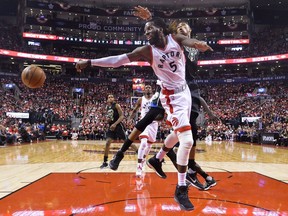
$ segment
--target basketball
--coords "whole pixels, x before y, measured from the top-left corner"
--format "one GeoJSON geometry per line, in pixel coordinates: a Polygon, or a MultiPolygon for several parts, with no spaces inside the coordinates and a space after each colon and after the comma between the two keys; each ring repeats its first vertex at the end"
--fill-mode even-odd
{"type": "Polygon", "coordinates": [[[39,67],[34,65],[32,65],[27,67],[22,71],[21,78],[24,85],[30,88],[38,88],[42,87],[46,79],[46,75],[44,71],[39,67]]]}

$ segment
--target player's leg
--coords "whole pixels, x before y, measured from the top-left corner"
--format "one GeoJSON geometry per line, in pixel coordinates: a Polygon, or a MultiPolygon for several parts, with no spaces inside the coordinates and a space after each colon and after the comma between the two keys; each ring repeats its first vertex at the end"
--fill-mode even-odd
{"type": "Polygon", "coordinates": [[[144,162],[146,157],[149,153],[152,145],[152,143],[156,142],[156,138],[159,124],[158,123],[157,121],[153,121],[152,123],[147,126],[145,130],[141,133],[139,137],[141,141],[140,147],[138,153],[138,160],[137,171],[136,176],[142,174],[142,172],[144,168],[144,162]]]}
{"type": "Polygon", "coordinates": [[[142,162],[142,169],[144,172],[145,168],[146,160],[147,154],[148,156],[152,147],[152,145],[153,143],[149,141],[148,141],[145,149],[144,152],[143,158],[141,164],[142,162]]]}
{"type": "Polygon", "coordinates": [[[167,152],[175,145],[179,139],[180,144],[177,153],[178,177],[178,183],[176,187],[174,198],[179,204],[182,209],[189,211],[194,209],[193,205],[189,199],[188,192],[188,187],[186,184],[186,174],[189,156],[189,154],[193,144],[193,139],[191,130],[191,126],[186,116],[190,116],[191,108],[191,96],[189,88],[186,88],[181,94],[165,95],[160,95],[162,104],[166,111],[168,115],[167,119],[173,127],[174,131],[168,135],[164,142],[164,145],[156,155],[148,160],[146,164],[156,170],[158,168],[162,169],[159,165],[167,152]],[[168,97],[171,100],[167,100],[168,97]]]}
{"type": "MultiPolygon", "coordinates": [[[[145,160],[145,159],[150,152],[151,151],[152,143],[151,144],[148,140],[146,147],[144,151],[143,160],[145,160]]],[[[142,162],[143,164],[143,161],[142,162]]]]}
{"type": "Polygon", "coordinates": [[[120,150],[121,151],[124,153],[126,152],[131,145],[145,129],[148,125],[152,123],[162,112],[164,117],[164,111],[163,109],[151,107],[148,113],[137,123],[128,137],[127,141],[126,139],[120,150]]]}
{"type": "Polygon", "coordinates": [[[147,131],[148,139],[144,154],[144,156],[142,157],[146,158],[146,157],[149,153],[151,149],[153,143],[155,143],[157,139],[157,135],[159,124],[159,122],[157,121],[153,121],[145,130],[144,132],[147,131]]]}
{"type": "Polygon", "coordinates": [[[132,142],[131,147],[138,155],[138,147],[133,143],[132,142]]]}
{"type": "Polygon", "coordinates": [[[112,170],[117,170],[121,161],[124,157],[124,154],[129,148],[133,142],[133,141],[137,139],[140,134],[144,131],[147,126],[153,122],[153,120],[159,117],[159,115],[162,115],[164,118],[164,110],[160,108],[155,107],[151,107],[149,111],[135,126],[133,130],[129,136],[128,139],[126,139],[121,148],[114,156],[114,158],[110,161],[109,165],[112,170]]]}
{"type": "Polygon", "coordinates": [[[189,155],[188,168],[186,179],[186,181],[189,186],[191,185],[201,190],[205,189],[204,188],[203,184],[201,184],[197,177],[197,173],[195,165],[196,165],[195,160],[196,147],[197,135],[197,126],[196,121],[198,114],[199,113],[191,112],[190,121],[193,138],[193,145],[192,147],[189,155]]]}
{"type": "Polygon", "coordinates": [[[194,140],[192,148],[190,152],[188,166],[188,171],[186,181],[187,179],[187,183],[201,190],[207,190],[211,187],[216,185],[216,181],[210,176],[201,168],[199,164],[196,163],[195,159],[197,138],[197,132],[198,128],[197,127],[196,120],[198,116],[198,113],[192,112],[190,118],[190,123],[192,128],[193,140],[194,140]],[[201,184],[197,177],[197,174],[200,174],[205,180],[206,181],[204,185],[201,184]]]}
{"type": "Polygon", "coordinates": [[[174,148],[172,148],[172,149],[168,151],[167,156],[171,161],[176,169],[177,170],[178,169],[177,166],[177,158],[176,154],[174,150],[174,148]]]}
{"type": "Polygon", "coordinates": [[[142,162],[144,158],[145,152],[145,150],[148,144],[148,136],[143,136],[145,135],[141,136],[140,134],[140,146],[138,150],[138,157],[137,166],[136,175],[137,177],[141,177],[142,176],[143,166],[142,162]]]}
{"type": "Polygon", "coordinates": [[[108,162],[107,164],[108,158],[108,156],[111,143],[113,139],[111,137],[107,137],[105,145],[104,154],[103,162],[101,166],[99,167],[102,169],[108,167],[108,162]]]}
{"type": "Polygon", "coordinates": [[[120,149],[114,156],[112,160],[110,160],[109,165],[109,167],[113,170],[117,170],[120,164],[120,163],[124,157],[124,154],[129,148],[132,144],[135,139],[142,133],[138,129],[134,127],[132,131],[128,137],[128,139],[126,139],[120,149]]]}
{"type": "Polygon", "coordinates": [[[178,176],[178,183],[175,192],[174,199],[179,203],[181,208],[185,210],[193,210],[194,206],[193,205],[189,199],[188,194],[188,187],[186,183],[187,167],[189,156],[189,154],[193,144],[193,140],[192,135],[191,128],[187,129],[189,130],[184,130],[180,132],[176,132],[178,133],[178,137],[180,144],[177,153],[178,176]]]}
{"type": "Polygon", "coordinates": [[[167,176],[164,171],[163,172],[162,165],[163,159],[168,152],[172,149],[176,142],[178,142],[178,138],[175,132],[171,132],[166,138],[163,145],[156,155],[148,160],[147,161],[147,166],[155,170],[156,174],[160,177],[165,179],[167,176]]]}

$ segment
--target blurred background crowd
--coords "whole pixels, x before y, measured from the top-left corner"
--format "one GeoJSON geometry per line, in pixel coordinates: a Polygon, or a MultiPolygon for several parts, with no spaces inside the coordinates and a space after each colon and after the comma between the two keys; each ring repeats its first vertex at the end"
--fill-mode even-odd
{"type": "MultiPolygon", "coordinates": [[[[111,2],[101,7],[91,2],[23,0],[19,1],[8,1],[0,2],[1,13],[0,18],[0,100],[0,145],[39,141],[47,138],[103,140],[107,129],[106,112],[106,101],[108,94],[113,94],[124,111],[127,134],[131,131],[137,120],[127,121],[136,99],[143,94],[133,88],[133,78],[143,78],[146,83],[156,88],[156,77],[150,67],[129,66],[117,68],[89,68],[80,74],[75,71],[75,63],[69,62],[50,61],[6,55],[3,50],[10,50],[18,52],[81,58],[95,58],[126,53],[146,43],[143,34],[144,21],[133,16],[133,8],[125,1],[117,6],[111,2]],[[45,84],[41,89],[29,89],[22,84],[20,77],[21,72],[27,65],[36,64],[43,68],[47,76],[45,84]],[[13,113],[29,113],[29,118],[15,117],[13,113]],[[36,34],[31,36],[24,36],[24,32],[36,34]],[[127,27],[135,27],[136,31],[130,31],[127,27]],[[54,39],[48,38],[54,35],[54,39]]],[[[193,30],[193,37],[206,41],[215,51],[199,55],[199,60],[218,60],[247,58],[263,56],[280,55],[280,58],[267,58],[249,63],[241,62],[234,64],[211,63],[199,66],[195,78],[201,88],[201,94],[220,121],[214,122],[209,120],[209,116],[202,110],[198,119],[199,129],[199,139],[229,140],[260,143],[260,133],[275,133],[273,144],[288,146],[288,105],[287,101],[288,89],[287,81],[288,30],[287,24],[284,20],[288,13],[283,13],[284,4],[277,1],[272,5],[261,4],[258,0],[243,0],[235,4],[226,2],[211,8],[206,5],[183,5],[177,9],[168,5],[165,9],[159,5],[147,5],[153,14],[164,18],[168,24],[174,20],[187,21],[193,30]],[[226,44],[221,44],[219,40],[228,40],[226,44]],[[249,40],[249,43],[243,43],[238,40],[249,40]]],[[[158,140],[163,142],[170,129],[163,120],[159,126],[158,140]]]]}

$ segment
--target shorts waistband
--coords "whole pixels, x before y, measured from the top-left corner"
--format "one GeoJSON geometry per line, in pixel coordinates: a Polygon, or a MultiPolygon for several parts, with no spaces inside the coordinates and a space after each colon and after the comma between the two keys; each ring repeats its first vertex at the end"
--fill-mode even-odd
{"type": "Polygon", "coordinates": [[[174,89],[170,89],[172,90],[164,88],[161,90],[162,94],[166,95],[170,95],[179,93],[183,91],[188,87],[187,84],[185,84],[183,85],[178,87],[174,89]]]}

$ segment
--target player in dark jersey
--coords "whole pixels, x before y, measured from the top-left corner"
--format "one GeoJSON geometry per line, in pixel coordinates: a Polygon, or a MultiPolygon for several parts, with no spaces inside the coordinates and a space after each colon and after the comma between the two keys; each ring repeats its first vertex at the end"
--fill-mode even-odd
{"type": "Polygon", "coordinates": [[[111,143],[114,140],[120,139],[121,140],[125,140],[126,138],[125,132],[125,128],[122,122],[124,118],[123,112],[120,105],[119,104],[115,102],[114,96],[111,94],[109,94],[107,100],[107,109],[106,118],[109,125],[109,127],[106,134],[106,143],[105,147],[103,164],[99,167],[102,169],[109,166],[108,165],[107,160],[108,162],[108,155],[111,143]]]}
{"type": "MultiPolygon", "coordinates": [[[[197,72],[197,63],[199,55],[199,50],[192,48],[188,47],[184,47],[184,53],[187,59],[186,64],[186,79],[191,93],[192,101],[192,106],[190,118],[190,122],[192,129],[193,140],[194,142],[190,154],[188,165],[188,172],[186,177],[186,181],[197,188],[203,190],[207,190],[211,187],[216,185],[216,181],[204,171],[201,168],[195,161],[195,157],[198,127],[197,126],[196,121],[199,114],[201,105],[203,106],[206,112],[207,112],[211,119],[218,119],[209,108],[206,102],[200,95],[200,90],[198,85],[195,81],[195,77],[194,76],[197,72]],[[197,177],[198,172],[205,180],[205,184],[203,185],[200,183],[197,177]]],[[[186,36],[190,37],[192,30],[188,24],[184,22],[181,22],[176,25],[176,32],[186,36]]]]}

